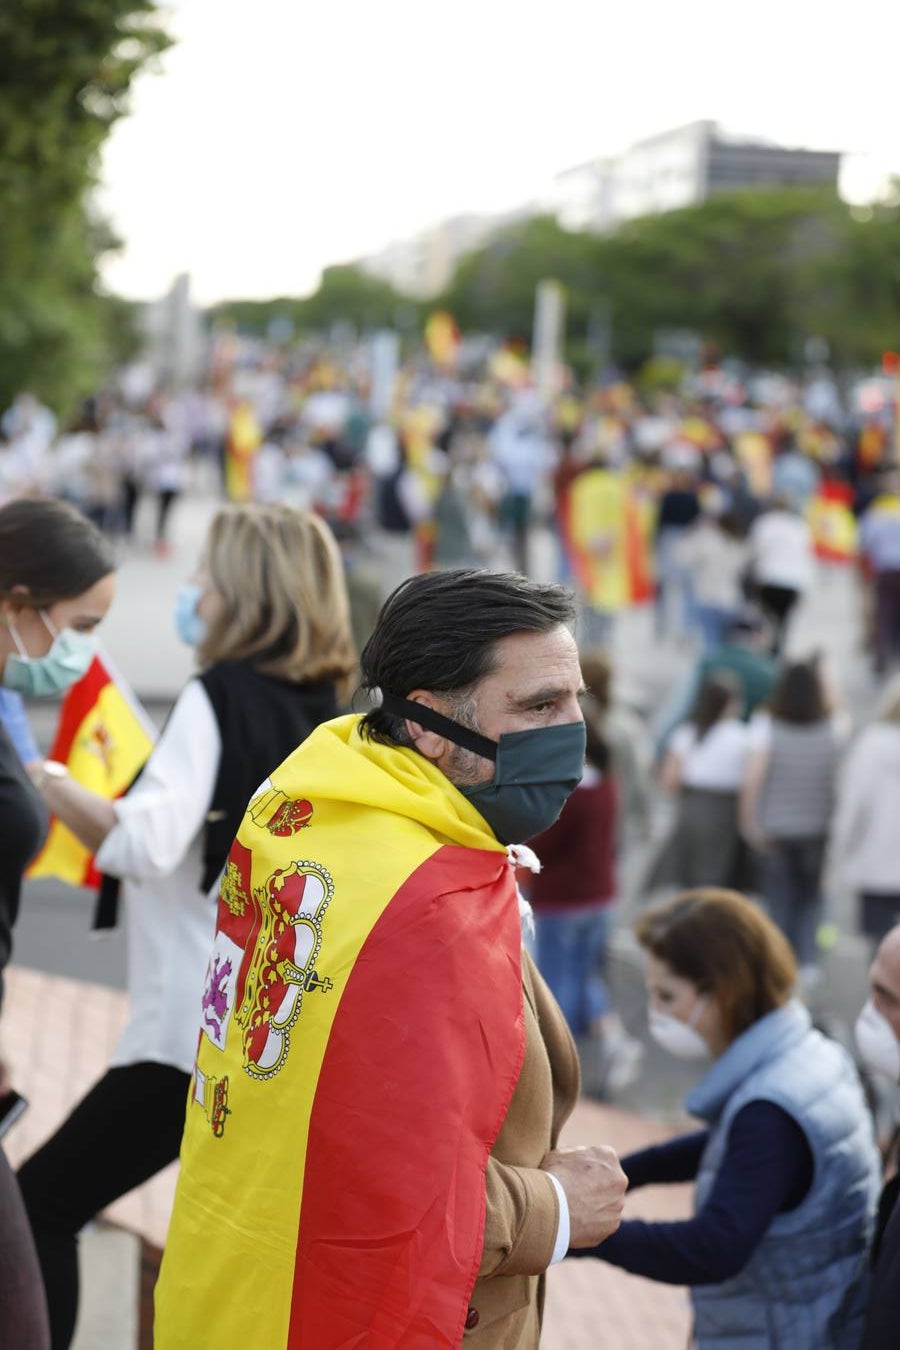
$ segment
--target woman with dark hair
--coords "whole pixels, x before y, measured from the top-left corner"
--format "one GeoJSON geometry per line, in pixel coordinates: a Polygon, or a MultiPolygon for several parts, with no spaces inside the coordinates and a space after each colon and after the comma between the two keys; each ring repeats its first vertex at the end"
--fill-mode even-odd
{"type": "MultiPolygon", "coordinates": [[[[115,590],[113,554],[100,532],[72,507],[58,501],[19,499],[0,508],[0,680],[5,688],[27,696],[58,695],[84,675],[94,655],[93,631],[109,609],[115,590]]],[[[0,1346],[26,1350],[41,1350],[50,1343],[40,1274],[19,1192],[4,1155],[0,1150],[0,1346]]],[[[46,813],[5,730],[0,725],[0,973],[9,960],[23,872],[41,845],[47,824],[46,813]]],[[[13,1088],[0,1061],[0,1103],[13,1088]]]]}
{"type": "MultiPolygon", "coordinates": [[[[213,1025],[227,973],[213,969],[203,987],[215,926],[216,901],[211,895],[248,802],[268,775],[318,725],[334,716],[355,661],[349,629],[349,608],[338,547],[322,518],[281,505],[224,508],[213,518],[197,573],[177,597],[175,620],[180,637],[197,649],[198,676],[188,682],[136,784],[119,801],[109,802],[68,777],[61,765],[38,764],[33,777],[49,809],[95,853],[98,868],[120,881],[128,914],[128,987],[131,1012],[111,1066],[55,1133],[22,1167],[19,1178],[43,1273],[50,1313],[52,1350],[68,1348],[74,1333],[79,1296],[77,1234],[95,1214],[177,1158],[201,1018],[213,1025]]],[[[110,887],[101,892],[100,926],[110,926],[116,901],[110,887]]],[[[290,836],[308,823],[299,811],[286,813],[278,827],[290,836]]]]}
{"type": "Polygon", "coordinates": [[[686,1099],[687,1112],[703,1121],[706,1128],[621,1158],[631,1189],[650,1184],[695,1181],[695,1217],[678,1222],[625,1221],[611,1238],[588,1253],[643,1277],[690,1287],[695,1316],[692,1344],[699,1350],[822,1350],[825,1346],[854,1350],[861,1338],[866,1295],[865,1270],[881,1173],[871,1122],[854,1064],[843,1048],[814,1029],[807,1010],[792,997],[796,974],[792,953],[782,934],[755,904],[735,892],[703,889],[686,892],[641,916],[636,933],[644,950],[651,1036],[671,1055],[708,1063],[707,1072],[686,1099]]]}
{"type": "Polygon", "coordinates": [[[740,818],[743,835],[760,853],[762,889],[770,914],[791,942],[806,982],[816,978],[816,935],[823,909],[821,878],[834,799],[839,753],[839,735],[818,659],[787,665],[774,689],[768,713],[759,713],[749,727],[752,741],[741,795],[740,818]]]}
{"type": "Polygon", "coordinates": [[[675,823],[651,869],[645,886],[648,890],[663,886],[738,885],[744,863],[744,851],[738,828],[738,797],[750,744],[748,727],[740,719],[741,695],[737,683],[723,673],[709,677],[700,688],[692,719],[676,728],[670,739],[660,773],[662,787],[677,796],[675,823]]]}

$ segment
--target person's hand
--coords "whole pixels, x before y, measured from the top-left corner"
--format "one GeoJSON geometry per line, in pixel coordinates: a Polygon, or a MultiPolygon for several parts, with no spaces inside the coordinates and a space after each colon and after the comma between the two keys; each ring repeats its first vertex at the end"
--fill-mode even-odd
{"type": "Polygon", "coordinates": [[[4,1059],[0,1058],[0,1098],[8,1094],[12,1089],[12,1085],[7,1064],[4,1059]]]}
{"type": "Polygon", "coordinates": [[[628,1182],[612,1147],[599,1145],[550,1151],[542,1161],[541,1168],[553,1174],[562,1185],[568,1201],[570,1228],[570,1248],[594,1247],[614,1233],[620,1224],[628,1182]]]}
{"type": "Polygon", "coordinates": [[[769,839],[755,826],[746,826],[742,831],[745,842],[749,845],[752,850],[761,855],[764,855],[770,852],[771,846],[769,839]]]}

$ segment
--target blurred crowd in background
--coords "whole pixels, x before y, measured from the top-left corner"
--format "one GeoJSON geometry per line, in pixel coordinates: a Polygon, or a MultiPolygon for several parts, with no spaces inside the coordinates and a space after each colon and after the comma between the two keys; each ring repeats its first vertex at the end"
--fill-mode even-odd
{"type": "Polygon", "coordinates": [[[206,373],[191,388],[158,389],[151,369],[136,363],[123,371],[64,424],[25,391],[0,418],[0,499],[31,492],[62,495],[112,535],[127,541],[133,536],[136,504],[146,495],[157,502],[154,546],[165,554],[170,514],[176,502],[198,479],[233,501],[279,501],[315,508],[347,538],[388,537],[403,575],[413,568],[489,563],[508,542],[514,565],[527,573],[532,526],[549,522],[559,535],[559,576],[575,583],[601,632],[618,609],[656,597],[661,631],[699,632],[714,646],[726,612],[736,610],[741,582],[751,569],[781,636],[792,602],[777,590],[800,592],[811,583],[810,569],[800,556],[804,521],[813,553],[826,561],[858,562],[871,584],[871,636],[879,670],[887,667],[889,622],[878,626],[878,614],[890,603],[877,575],[897,569],[888,516],[898,462],[895,379],[879,376],[841,384],[822,366],[798,380],[750,370],[712,355],[694,371],[646,368],[635,381],[611,371],[582,386],[564,368],[555,372],[552,390],[535,388],[524,349],[462,343],[452,334],[432,339],[444,359],[423,348],[400,366],[393,351],[384,363],[370,342],[329,350],[317,345],[289,348],[228,333],[210,341],[206,373]]]}
{"type": "Polygon", "coordinates": [[[630,830],[646,840],[653,786],[674,802],[672,830],[641,873],[640,889],[721,883],[760,893],[793,943],[805,982],[815,984],[823,875],[830,841],[853,873],[864,931],[880,938],[900,911],[900,856],[889,825],[873,825],[900,770],[900,704],[892,685],[882,699],[881,718],[854,747],[838,805],[838,768],[851,734],[822,654],[791,662],[783,657],[794,610],[826,567],[854,568],[875,689],[900,657],[900,492],[895,387],[882,375],[842,384],[822,365],[799,378],[753,371],[710,353],[697,369],[627,379],[613,369],[584,386],[560,368],[548,388],[538,388],[524,349],[461,340],[448,316],[437,316],[422,348],[401,364],[391,345],[285,346],[228,332],[211,339],[203,379],[180,390],[158,388],[148,366],[125,368],[64,427],[26,391],[1,416],[0,494],[54,494],[74,504],[124,547],[169,552],[172,512],[187,511],[197,490],[235,502],[283,502],[314,510],[328,521],[342,546],[358,648],[363,645],[383,597],[410,572],[457,566],[532,568],[535,530],[552,538],[556,572],[578,594],[591,738],[584,791],[601,790],[605,828],[599,833],[565,814],[565,842],[543,841],[565,872],[560,879],[549,862],[535,893],[540,954],[586,1055],[589,1085],[610,1094],[635,1073],[640,1050],[611,1012],[602,979],[610,908],[620,889],[615,866],[630,830]],[[611,652],[617,617],[636,606],[653,606],[655,638],[690,656],[689,668],[655,709],[614,706],[611,652]],[[593,913],[590,941],[574,941],[578,923],[553,927],[552,915],[582,916],[593,913]],[[137,506],[152,499],[153,538],[136,539],[137,506]],[[873,806],[873,776],[858,766],[865,756],[886,757],[873,806]]]}

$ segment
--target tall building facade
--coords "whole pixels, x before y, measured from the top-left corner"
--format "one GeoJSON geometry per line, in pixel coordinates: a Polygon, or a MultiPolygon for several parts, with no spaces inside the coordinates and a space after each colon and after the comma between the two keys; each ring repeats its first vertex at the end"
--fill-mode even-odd
{"type": "Polygon", "coordinates": [[[717,192],[749,187],[824,184],[837,188],[841,153],[790,148],[724,135],[711,120],[703,120],[645,139],[617,156],[590,161],[555,176],[546,204],[566,228],[604,231],[630,219],[698,204],[717,192]]]}

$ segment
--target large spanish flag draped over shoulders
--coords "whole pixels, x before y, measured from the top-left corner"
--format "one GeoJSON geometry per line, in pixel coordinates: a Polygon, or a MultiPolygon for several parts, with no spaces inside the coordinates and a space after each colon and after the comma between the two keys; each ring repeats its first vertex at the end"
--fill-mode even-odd
{"type": "MultiPolygon", "coordinates": [[[[157,732],[125,681],[105,654],[98,653],[83,678],[70,688],[62,702],[56,735],[49,758],[66,764],[73,779],[110,800],[122,796],[148,758],[157,732]]],[[[91,852],[58,819],[53,819],[43,848],[29,867],[29,877],[54,877],[74,885],[97,886],[100,881],[91,852]]]]}
{"type": "Polygon", "coordinates": [[[460,1344],[483,1243],[486,1163],[509,1105],[525,1053],[520,928],[512,867],[481,816],[435,767],[413,751],[371,743],[358,734],[358,717],[346,717],[319,727],[251,801],[222,877],[216,938],[206,979],[199,1046],[182,1150],[182,1168],[157,1295],[155,1350],[238,1350],[265,1346],[267,1350],[438,1350],[460,1344]]]}

